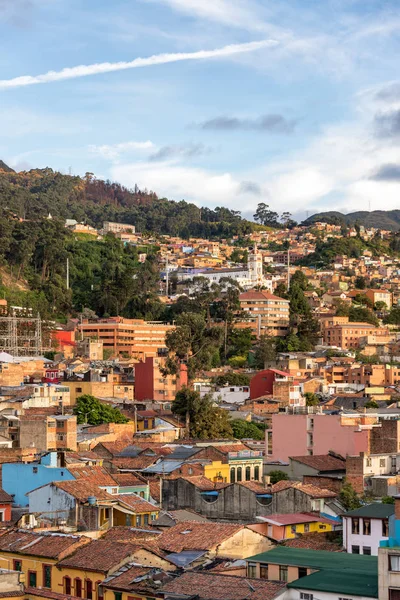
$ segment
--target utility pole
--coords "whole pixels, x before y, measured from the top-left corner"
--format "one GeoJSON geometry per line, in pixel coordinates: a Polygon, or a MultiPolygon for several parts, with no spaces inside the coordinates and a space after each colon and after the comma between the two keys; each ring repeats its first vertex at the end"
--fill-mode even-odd
{"type": "Polygon", "coordinates": [[[168,299],[169,297],[169,265],[168,256],[167,254],[166,261],[166,295],[168,299]]]}
{"type": "Polygon", "coordinates": [[[68,291],[70,287],[69,282],[69,258],[67,258],[66,261],[66,287],[68,291]]]}
{"type": "Polygon", "coordinates": [[[290,250],[288,247],[287,254],[287,289],[289,292],[290,284],[290,250]]]}

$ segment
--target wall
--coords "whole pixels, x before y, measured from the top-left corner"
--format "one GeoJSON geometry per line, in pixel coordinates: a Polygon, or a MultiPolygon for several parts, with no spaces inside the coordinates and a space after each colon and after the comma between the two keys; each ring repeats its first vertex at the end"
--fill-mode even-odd
{"type": "Polygon", "coordinates": [[[334,415],[302,415],[274,414],[272,418],[272,455],[268,456],[273,460],[282,460],[287,462],[290,456],[304,456],[308,454],[308,450],[312,448],[313,454],[317,455],[328,454],[330,450],[345,456],[358,454],[362,451],[368,451],[369,435],[368,430],[357,431],[357,427],[353,425],[347,426],[342,426],[340,416],[334,415]],[[312,447],[308,442],[308,434],[311,430],[310,421],[314,423],[312,430],[313,440],[312,447]]]}
{"type": "Polygon", "coordinates": [[[4,490],[11,495],[14,495],[14,504],[21,506],[28,506],[28,498],[25,493],[52,481],[71,480],[75,479],[66,468],[54,468],[45,466],[40,464],[7,463],[2,466],[2,486],[4,490]]]}
{"type": "Polygon", "coordinates": [[[216,556],[243,559],[250,555],[251,556],[272,549],[273,543],[266,537],[248,528],[243,528],[243,529],[225,541],[220,544],[217,548],[216,556]]]}
{"type": "Polygon", "coordinates": [[[400,449],[399,444],[400,421],[392,420],[383,420],[381,423],[381,427],[373,427],[371,434],[370,450],[371,454],[397,453],[400,449]]]}
{"type": "Polygon", "coordinates": [[[307,475],[303,477],[303,483],[306,484],[313,485],[317,487],[327,489],[334,492],[338,494],[341,490],[343,484],[343,480],[334,477],[330,477],[312,476],[307,476],[307,475]]]}
{"type": "Polygon", "coordinates": [[[378,557],[378,570],[379,576],[378,581],[379,591],[378,589],[379,600],[389,600],[389,588],[400,588],[400,572],[393,572],[389,571],[389,555],[393,555],[400,556],[400,549],[396,547],[394,548],[379,548],[378,557]]]}
{"type": "Polygon", "coordinates": [[[67,519],[72,511],[75,509],[75,499],[64,491],[50,484],[33,491],[29,493],[28,497],[30,513],[39,513],[44,512],[49,513],[49,518],[62,519],[67,519]]]}
{"type": "Polygon", "coordinates": [[[273,371],[269,370],[265,370],[258,373],[251,379],[250,384],[250,399],[258,398],[267,394],[272,394],[273,390],[273,383],[275,379],[275,375],[273,371]]]}

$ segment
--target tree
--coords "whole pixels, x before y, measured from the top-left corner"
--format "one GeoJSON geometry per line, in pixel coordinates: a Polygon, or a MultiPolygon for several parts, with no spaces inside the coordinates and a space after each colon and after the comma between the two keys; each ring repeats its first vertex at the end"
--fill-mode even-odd
{"type": "Polygon", "coordinates": [[[290,229],[296,226],[297,222],[292,218],[292,214],[289,212],[283,212],[281,216],[280,215],[280,220],[285,228],[289,228],[290,229]]]}
{"type": "Polygon", "coordinates": [[[350,482],[345,481],[341,490],[339,496],[340,501],[344,507],[347,511],[356,509],[361,506],[361,502],[359,497],[350,482]]]}
{"type": "Polygon", "coordinates": [[[371,323],[377,327],[379,325],[379,321],[375,314],[367,307],[355,306],[351,306],[349,310],[349,322],[360,322],[371,323]]]}
{"type": "Polygon", "coordinates": [[[320,403],[320,398],[314,393],[310,392],[306,392],[304,395],[304,396],[306,400],[306,405],[307,407],[312,406],[318,406],[320,403]]]}
{"type": "Polygon", "coordinates": [[[379,406],[377,402],[373,400],[370,400],[365,404],[365,408],[370,409],[375,409],[379,408],[379,406]]]}
{"type": "Polygon", "coordinates": [[[268,473],[268,474],[270,478],[270,483],[273,485],[283,480],[289,480],[288,476],[284,471],[280,470],[273,470],[268,473]]]}
{"type": "Polygon", "coordinates": [[[388,309],[386,302],[382,301],[377,301],[374,306],[374,309],[377,311],[387,311],[387,307],[388,309]]]}
{"type": "Polygon", "coordinates": [[[271,227],[279,227],[279,223],[278,221],[279,217],[278,213],[270,210],[268,205],[264,203],[259,203],[257,207],[256,212],[253,216],[256,221],[263,225],[271,227]]]}
{"type": "Polygon", "coordinates": [[[189,381],[193,379],[200,370],[211,368],[211,362],[216,350],[219,348],[222,340],[223,332],[221,328],[207,326],[205,319],[203,314],[184,313],[177,318],[175,329],[167,333],[166,338],[166,345],[169,350],[169,356],[167,359],[165,369],[162,371],[166,374],[176,374],[179,369],[179,364],[183,363],[187,364],[189,381]]]}
{"type": "Polygon", "coordinates": [[[265,425],[248,422],[242,419],[235,419],[230,422],[233,432],[233,436],[237,439],[244,439],[263,440],[265,435],[265,425]]]}
{"type": "Polygon", "coordinates": [[[233,434],[228,412],[215,406],[210,395],[200,396],[199,392],[190,389],[186,387],[180,390],[177,394],[171,408],[173,413],[189,421],[189,435],[194,438],[199,439],[210,439],[231,438],[233,434]]]}
{"type": "MultiPolygon", "coordinates": [[[[396,306],[393,306],[388,314],[386,315],[385,316],[383,320],[385,324],[389,324],[400,325],[400,307],[396,306]]],[[[400,235],[399,238],[400,240],[400,235]]]]}
{"type": "Polygon", "coordinates": [[[73,411],[77,418],[78,425],[87,423],[93,425],[98,425],[104,423],[126,423],[129,421],[119,410],[101,402],[98,399],[91,395],[86,394],[78,397],[73,411]]]}
{"type": "Polygon", "coordinates": [[[261,335],[258,341],[254,347],[255,351],[255,355],[256,368],[261,369],[266,369],[269,363],[276,361],[276,343],[275,338],[271,337],[267,335],[261,335]]]}
{"type": "Polygon", "coordinates": [[[231,371],[229,371],[223,375],[219,375],[213,379],[213,383],[218,387],[231,386],[249,386],[250,382],[250,377],[246,374],[242,373],[238,373],[231,371]]]}
{"type": "Polygon", "coordinates": [[[394,497],[390,496],[386,496],[382,497],[382,503],[385,504],[394,504],[395,502],[394,497]]]}
{"type": "Polygon", "coordinates": [[[365,277],[361,276],[357,276],[355,280],[355,288],[357,289],[364,290],[366,287],[366,281],[365,277]]]}

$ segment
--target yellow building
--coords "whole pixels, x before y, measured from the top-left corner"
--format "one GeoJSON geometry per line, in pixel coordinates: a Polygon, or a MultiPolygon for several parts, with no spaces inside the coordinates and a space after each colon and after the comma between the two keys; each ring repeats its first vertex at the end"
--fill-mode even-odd
{"type": "Polygon", "coordinates": [[[40,587],[53,590],[57,572],[56,565],[58,561],[90,541],[89,539],[81,536],[62,534],[53,535],[40,532],[40,534],[23,530],[10,530],[0,536],[0,562],[2,567],[11,570],[18,571],[24,574],[26,587],[40,587]]]}
{"type": "Polygon", "coordinates": [[[84,395],[91,395],[98,398],[116,398],[126,400],[134,400],[134,385],[129,383],[106,381],[97,382],[91,381],[63,381],[63,386],[68,387],[70,391],[70,405],[75,406],[77,397],[84,395]]]}
{"type": "Polygon", "coordinates": [[[229,478],[230,468],[228,463],[224,463],[221,461],[213,461],[209,464],[204,464],[204,476],[212,481],[217,482],[228,482],[229,478]]]}
{"type": "Polygon", "coordinates": [[[291,514],[274,514],[259,518],[265,526],[264,533],[270,538],[277,541],[287,540],[296,538],[300,535],[319,532],[325,533],[333,530],[334,521],[329,519],[320,517],[315,515],[300,513],[295,513],[291,514]]]}

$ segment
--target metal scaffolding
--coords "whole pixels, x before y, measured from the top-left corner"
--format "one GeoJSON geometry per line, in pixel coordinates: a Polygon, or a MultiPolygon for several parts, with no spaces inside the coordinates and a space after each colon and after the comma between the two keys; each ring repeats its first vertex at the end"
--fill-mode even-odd
{"type": "Polygon", "coordinates": [[[3,351],[15,356],[40,356],[46,348],[43,347],[42,330],[42,320],[38,313],[37,317],[29,316],[17,316],[14,314],[0,317],[0,352],[3,351]]]}

